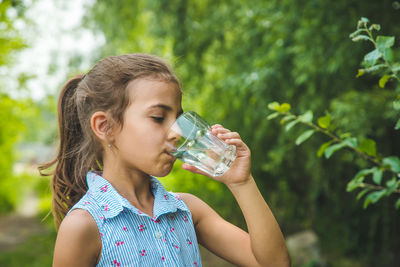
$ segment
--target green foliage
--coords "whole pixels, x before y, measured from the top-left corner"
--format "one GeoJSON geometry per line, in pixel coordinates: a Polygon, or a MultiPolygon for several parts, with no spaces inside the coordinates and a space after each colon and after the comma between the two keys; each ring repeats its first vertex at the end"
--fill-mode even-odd
{"type": "Polygon", "coordinates": [[[15,29],[12,19],[9,15],[10,9],[18,13],[18,11],[21,12],[21,5],[13,2],[19,2],[17,1],[6,0],[0,2],[0,22],[1,26],[0,39],[0,66],[7,65],[12,62],[12,57],[15,51],[26,47],[26,45],[23,41],[18,30],[15,29]]]}
{"type": "Polygon", "coordinates": [[[23,106],[18,102],[5,95],[0,93],[0,120],[2,123],[0,130],[0,154],[2,155],[0,158],[0,201],[3,205],[0,205],[0,214],[13,209],[16,203],[16,197],[14,188],[17,184],[13,179],[14,177],[12,168],[15,160],[14,145],[20,136],[19,134],[24,128],[21,122],[21,117],[23,106]]]}
{"type": "MultiPolygon", "coordinates": [[[[364,189],[357,196],[357,200],[366,195],[363,208],[367,208],[369,204],[376,204],[383,196],[389,196],[393,193],[400,193],[400,157],[394,156],[382,158],[376,154],[376,141],[365,137],[360,143],[358,139],[348,134],[340,136],[335,135],[331,128],[331,116],[328,115],[318,118],[317,124],[312,123],[313,113],[309,110],[299,116],[290,113],[289,109],[283,109],[282,106],[291,106],[287,103],[281,104],[277,102],[273,102],[268,105],[268,108],[276,112],[266,118],[271,119],[275,118],[279,115],[292,118],[292,122],[287,124],[286,129],[287,131],[299,122],[314,129],[303,132],[295,141],[296,145],[300,144],[310,137],[317,131],[331,138],[331,140],[322,144],[318,150],[317,155],[324,155],[328,159],[336,152],[344,148],[350,149],[377,166],[369,169],[362,169],[350,180],[347,186],[347,191],[352,191],[359,188],[364,189]],[[386,186],[381,186],[382,178],[385,172],[389,174],[386,186]],[[363,182],[368,175],[372,175],[372,181],[376,184],[363,182]]],[[[372,42],[376,46],[374,50],[365,55],[362,64],[366,69],[359,70],[357,77],[369,72],[379,72],[382,76],[379,81],[379,87],[384,88],[388,80],[392,78],[400,81],[397,71],[392,68],[392,63],[396,64],[400,62],[393,62],[393,56],[392,48],[396,39],[391,36],[381,36],[373,37],[373,30],[380,31],[380,26],[376,24],[368,26],[369,20],[363,17],[358,23],[356,31],[349,35],[351,39],[356,42],[361,40],[372,42]]],[[[397,100],[393,102],[393,106],[396,110],[398,104],[397,100]]],[[[395,207],[399,208],[396,202],[395,207]]]]}

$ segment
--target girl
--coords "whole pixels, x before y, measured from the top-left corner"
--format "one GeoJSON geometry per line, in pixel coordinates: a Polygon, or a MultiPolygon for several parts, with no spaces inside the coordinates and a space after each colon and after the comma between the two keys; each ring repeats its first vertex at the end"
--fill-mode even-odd
{"type": "MultiPolygon", "coordinates": [[[[258,189],[250,171],[250,151],[238,134],[218,125],[212,126],[212,132],[227,143],[237,147],[237,158],[231,167],[223,176],[211,178],[224,183],[234,195],[239,204],[247,223],[248,233],[224,220],[204,202],[191,194],[167,192],[156,177],[164,177],[171,171],[175,158],[169,154],[165,142],[168,128],[182,112],[181,103],[182,95],[179,82],[169,66],[158,57],[144,54],[131,54],[119,56],[108,57],[98,62],[87,74],[78,76],[67,82],[61,91],[58,104],[60,140],[58,156],[51,162],[40,167],[41,171],[56,165],[51,175],[53,196],[52,208],[58,233],[55,247],[53,265],[57,267],[66,266],[201,266],[198,242],[217,255],[239,266],[289,266],[289,257],[280,228],[258,189]]],[[[183,164],[183,168],[195,173],[204,174],[193,166],[183,164]]]]}

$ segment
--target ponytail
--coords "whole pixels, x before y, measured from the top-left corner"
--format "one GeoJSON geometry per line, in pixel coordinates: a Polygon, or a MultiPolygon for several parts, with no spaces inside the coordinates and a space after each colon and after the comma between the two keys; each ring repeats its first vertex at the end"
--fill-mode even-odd
{"type": "Polygon", "coordinates": [[[51,186],[52,190],[52,212],[57,230],[62,220],[71,207],[84,195],[87,190],[87,185],[85,179],[86,172],[89,170],[89,167],[83,168],[81,161],[83,157],[81,150],[82,146],[82,141],[84,138],[82,128],[79,120],[76,102],[76,90],[85,75],[77,75],[65,84],[60,93],[58,103],[59,145],[58,154],[54,160],[39,166],[39,171],[42,176],[52,176],[51,186]],[[55,165],[55,170],[45,173],[43,172],[55,165]]]}

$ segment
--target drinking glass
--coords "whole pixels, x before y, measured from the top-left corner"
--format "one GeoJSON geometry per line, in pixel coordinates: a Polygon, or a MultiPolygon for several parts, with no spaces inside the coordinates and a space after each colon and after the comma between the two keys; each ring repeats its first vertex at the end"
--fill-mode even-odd
{"type": "Polygon", "coordinates": [[[170,128],[167,134],[167,139],[166,144],[171,149],[170,153],[178,159],[193,166],[194,166],[212,176],[219,176],[224,174],[232,164],[236,157],[236,147],[232,145],[227,144],[216,136],[211,133],[211,128],[207,122],[196,113],[193,111],[188,111],[180,115],[170,128]]]}

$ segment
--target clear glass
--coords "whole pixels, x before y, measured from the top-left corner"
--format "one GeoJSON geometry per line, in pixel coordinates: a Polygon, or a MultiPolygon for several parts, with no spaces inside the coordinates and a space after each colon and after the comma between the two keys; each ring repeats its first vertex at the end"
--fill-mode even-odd
{"type": "Polygon", "coordinates": [[[188,111],[179,116],[168,131],[166,144],[171,149],[170,153],[178,159],[184,162],[196,167],[212,176],[219,176],[224,174],[232,164],[236,157],[236,147],[232,145],[229,145],[211,133],[210,127],[208,123],[196,113],[192,111],[188,111]]]}

